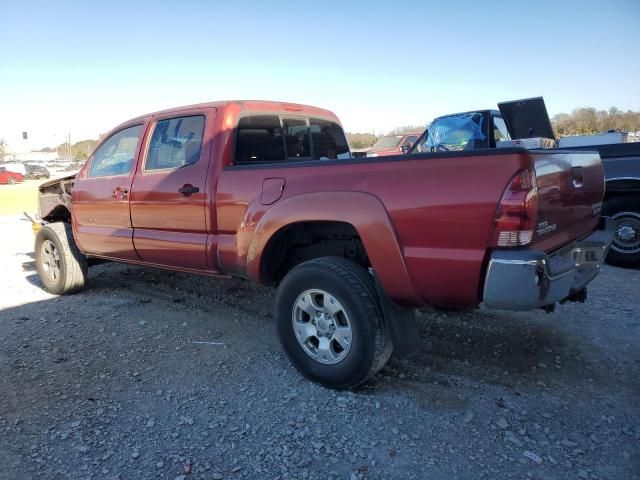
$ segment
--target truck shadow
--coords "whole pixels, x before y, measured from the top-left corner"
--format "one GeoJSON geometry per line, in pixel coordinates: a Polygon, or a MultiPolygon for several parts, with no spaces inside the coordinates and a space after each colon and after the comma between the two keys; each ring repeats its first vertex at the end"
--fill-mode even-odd
{"type": "MultiPolygon", "coordinates": [[[[22,263],[22,270],[25,272],[36,272],[35,255],[33,252],[25,252],[17,254],[16,255],[29,257],[31,260],[22,263]]],[[[30,279],[30,283],[40,286],[40,283],[35,283],[30,279]]]]}
{"type": "Polygon", "coordinates": [[[419,314],[422,348],[418,354],[406,360],[399,360],[392,358],[381,374],[374,381],[373,390],[406,390],[422,407],[430,409],[463,409],[467,402],[469,387],[486,389],[486,385],[492,385],[501,389],[506,388],[518,395],[545,391],[570,389],[587,377],[606,382],[606,376],[598,366],[600,374],[585,363],[577,343],[567,338],[554,323],[560,320],[561,313],[545,314],[541,312],[515,313],[483,311],[452,313],[432,312],[419,314]]]}
{"type": "MultiPolygon", "coordinates": [[[[360,391],[364,394],[386,390],[416,392],[420,402],[442,408],[462,408],[465,402],[457,396],[458,384],[489,384],[525,392],[557,387],[560,383],[575,382],[586,372],[577,343],[566,338],[556,324],[561,315],[561,311],[548,315],[542,312],[512,313],[488,311],[448,312],[435,311],[419,313],[418,318],[421,333],[422,349],[415,357],[400,361],[392,358],[386,368],[360,391]]],[[[132,305],[152,303],[157,307],[173,311],[182,309],[185,321],[190,319],[190,309],[196,309],[215,318],[225,306],[238,312],[238,328],[226,333],[228,338],[239,335],[232,342],[247,348],[255,342],[255,337],[244,332],[259,331],[270,337],[274,328],[272,310],[275,292],[248,282],[201,277],[173,272],[108,263],[90,268],[90,281],[88,293],[105,301],[128,302],[132,305]]],[[[254,348],[280,351],[277,339],[254,348]]],[[[36,273],[27,277],[32,284],[41,286],[36,273]]],[[[587,376],[593,377],[595,372],[589,371],[587,376]]]]}

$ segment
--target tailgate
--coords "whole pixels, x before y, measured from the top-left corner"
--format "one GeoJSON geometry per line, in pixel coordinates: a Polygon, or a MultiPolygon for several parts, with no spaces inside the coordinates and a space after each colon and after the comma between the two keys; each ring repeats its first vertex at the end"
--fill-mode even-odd
{"type": "Polygon", "coordinates": [[[561,247],[594,230],[598,225],[604,192],[604,177],[602,164],[598,152],[553,151],[532,151],[538,187],[538,210],[537,225],[532,244],[536,249],[549,252],[561,247]]]}

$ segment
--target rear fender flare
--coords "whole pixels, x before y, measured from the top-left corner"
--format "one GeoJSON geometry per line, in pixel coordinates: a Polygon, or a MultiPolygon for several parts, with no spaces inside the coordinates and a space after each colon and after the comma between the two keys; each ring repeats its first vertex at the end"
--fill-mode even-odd
{"type": "Polygon", "coordinates": [[[398,303],[415,305],[420,302],[413,288],[404,260],[401,247],[386,209],[380,200],[373,195],[361,192],[319,192],[292,196],[277,203],[264,213],[253,232],[247,252],[246,274],[250,279],[263,283],[261,270],[262,256],[270,239],[282,228],[295,223],[318,221],[331,221],[348,223],[352,225],[360,236],[378,280],[389,297],[398,303]]]}

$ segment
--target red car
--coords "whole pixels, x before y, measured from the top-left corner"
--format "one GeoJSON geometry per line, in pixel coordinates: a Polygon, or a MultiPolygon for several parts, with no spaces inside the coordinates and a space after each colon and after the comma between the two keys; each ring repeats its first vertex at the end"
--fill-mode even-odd
{"type": "Polygon", "coordinates": [[[507,310],[552,309],[557,302],[586,300],[586,286],[598,272],[613,234],[612,223],[599,217],[604,188],[602,165],[596,152],[552,153],[518,148],[464,152],[425,153],[382,158],[352,158],[338,118],[328,110],[296,104],[255,101],[227,101],[183,107],[138,117],[122,124],[107,135],[77,175],[43,184],[40,188],[40,216],[44,223],[35,241],[36,266],[45,289],[56,294],[78,291],[86,284],[88,260],[101,259],[220,277],[235,276],[278,287],[275,318],[281,343],[294,364],[306,377],[335,388],[353,388],[377,373],[394,351],[400,357],[413,353],[420,343],[413,310],[421,307],[470,308],[480,305],[507,310]]]}
{"type": "Polygon", "coordinates": [[[11,184],[20,183],[24,181],[24,177],[21,173],[9,171],[4,167],[0,165],[0,184],[11,184]]]}
{"type": "Polygon", "coordinates": [[[421,131],[414,133],[407,133],[400,135],[389,135],[381,137],[374,145],[368,148],[354,151],[354,156],[358,157],[363,156],[373,157],[382,156],[400,155],[407,152],[413,145],[421,135],[421,131]]]}

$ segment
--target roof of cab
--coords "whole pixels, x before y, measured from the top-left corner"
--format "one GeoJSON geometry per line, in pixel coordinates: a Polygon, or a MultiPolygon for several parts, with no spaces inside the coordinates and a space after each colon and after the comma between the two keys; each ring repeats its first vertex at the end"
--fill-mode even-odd
{"type": "Polygon", "coordinates": [[[278,112],[302,115],[320,115],[326,117],[332,118],[338,121],[338,117],[331,111],[317,107],[307,105],[288,102],[256,100],[224,100],[175,107],[141,115],[126,121],[122,125],[128,124],[136,121],[146,119],[153,116],[184,112],[184,111],[208,108],[222,108],[234,104],[239,106],[241,111],[253,111],[278,112]]]}

